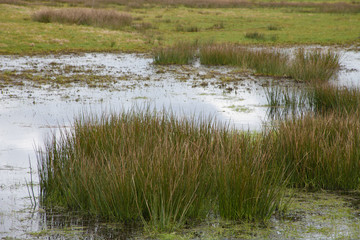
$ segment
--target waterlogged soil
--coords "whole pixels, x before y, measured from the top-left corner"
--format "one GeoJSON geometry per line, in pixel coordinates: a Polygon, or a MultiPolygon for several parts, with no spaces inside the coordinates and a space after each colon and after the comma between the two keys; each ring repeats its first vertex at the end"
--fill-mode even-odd
{"type": "MultiPolygon", "coordinates": [[[[51,134],[56,134],[60,128],[69,128],[76,117],[82,114],[93,114],[100,115],[107,112],[120,112],[134,107],[140,110],[146,107],[173,112],[180,117],[214,117],[220,122],[239,129],[252,130],[260,130],[272,117],[267,106],[265,89],[270,86],[289,87],[300,90],[303,86],[288,79],[261,77],[244,70],[235,68],[202,66],[197,62],[184,66],[153,66],[151,56],[135,54],[90,54],[35,56],[0,56],[0,239],[120,239],[135,238],[139,239],[152,238],[177,239],[240,239],[244,238],[295,239],[306,239],[319,238],[323,239],[354,238],[360,237],[359,193],[320,192],[316,193],[289,192],[290,205],[285,213],[274,216],[268,225],[257,225],[246,223],[222,222],[215,216],[210,216],[206,222],[196,224],[191,228],[168,234],[154,236],[138,227],[104,222],[99,219],[87,219],[76,213],[65,213],[60,210],[44,211],[30,196],[38,197],[39,191],[37,172],[36,151],[51,134]],[[31,183],[34,187],[28,188],[31,183]]],[[[360,86],[360,53],[355,51],[340,51],[342,67],[337,77],[332,80],[334,84],[349,86],[360,86]]]]}

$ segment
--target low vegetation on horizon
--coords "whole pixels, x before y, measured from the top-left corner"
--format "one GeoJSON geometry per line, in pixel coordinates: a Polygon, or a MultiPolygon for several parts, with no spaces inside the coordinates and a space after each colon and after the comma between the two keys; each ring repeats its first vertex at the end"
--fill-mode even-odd
{"type": "Polygon", "coordinates": [[[307,1],[277,2],[260,1],[260,2],[206,0],[202,1],[135,1],[105,1],[72,0],[39,2],[35,1],[6,1],[2,0],[0,11],[0,21],[5,24],[0,25],[0,54],[27,54],[56,52],[115,51],[147,52],[159,47],[172,45],[181,39],[185,41],[215,41],[213,42],[275,46],[298,44],[330,44],[351,45],[359,43],[359,34],[357,30],[360,26],[359,4],[348,1],[344,3],[335,1],[323,3],[307,1]]]}

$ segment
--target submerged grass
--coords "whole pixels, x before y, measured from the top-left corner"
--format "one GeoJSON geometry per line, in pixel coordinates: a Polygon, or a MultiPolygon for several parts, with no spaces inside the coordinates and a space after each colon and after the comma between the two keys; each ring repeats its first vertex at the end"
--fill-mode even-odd
{"type": "Polygon", "coordinates": [[[288,88],[270,87],[265,88],[265,94],[267,101],[267,105],[272,108],[280,108],[298,113],[311,111],[319,115],[324,115],[330,113],[335,113],[341,116],[346,116],[349,114],[353,114],[359,111],[360,99],[360,90],[357,88],[339,87],[325,83],[324,83],[307,86],[303,89],[293,90],[292,91],[288,88]]]}
{"type": "Polygon", "coordinates": [[[48,141],[45,150],[39,154],[38,160],[39,164],[41,193],[42,204],[49,207],[61,205],[69,209],[85,211],[91,214],[122,221],[142,221],[146,227],[162,231],[170,230],[196,218],[203,218],[209,211],[208,206],[217,203],[220,215],[225,219],[267,220],[279,206],[282,198],[282,189],[285,184],[283,177],[284,170],[275,168],[267,154],[268,150],[261,146],[269,146],[261,136],[253,136],[248,133],[238,133],[224,127],[218,127],[209,120],[179,120],[172,115],[152,113],[148,111],[141,113],[132,111],[119,115],[104,116],[100,119],[94,118],[83,118],[76,122],[72,131],[64,131],[61,136],[48,141]]]}

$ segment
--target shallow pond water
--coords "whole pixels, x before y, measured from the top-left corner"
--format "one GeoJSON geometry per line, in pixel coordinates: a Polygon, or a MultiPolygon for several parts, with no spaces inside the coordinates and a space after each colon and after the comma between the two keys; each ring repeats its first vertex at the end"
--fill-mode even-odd
{"type": "MultiPolygon", "coordinates": [[[[89,220],[86,224],[76,218],[47,214],[36,206],[32,206],[27,185],[32,179],[34,184],[34,195],[38,196],[37,164],[35,151],[51,133],[56,133],[60,127],[70,127],[75,117],[88,113],[100,115],[105,112],[118,112],[135,107],[143,108],[149,106],[158,110],[172,111],[179,116],[206,117],[215,117],[218,121],[240,129],[251,130],[259,130],[268,119],[268,111],[264,87],[274,84],[282,86],[293,86],[290,79],[273,79],[253,76],[249,73],[239,73],[237,69],[221,67],[206,67],[197,63],[187,66],[153,66],[151,58],[144,55],[128,54],[98,54],[90,53],[74,55],[24,56],[0,56],[0,70],[4,73],[16,73],[21,84],[1,84],[0,107],[0,238],[49,238],[55,239],[70,238],[108,238],[114,228],[102,225],[95,220],[89,220]],[[35,76],[72,76],[76,75],[106,76],[109,81],[84,83],[75,79],[64,84],[54,84],[50,82],[23,81],[21,73],[31,74],[35,76]],[[60,233],[55,229],[62,229],[60,233]]],[[[333,80],[335,84],[350,86],[360,86],[360,52],[342,51],[342,68],[337,79],[333,80]]],[[[117,232],[122,239],[127,237],[117,232]]]]}

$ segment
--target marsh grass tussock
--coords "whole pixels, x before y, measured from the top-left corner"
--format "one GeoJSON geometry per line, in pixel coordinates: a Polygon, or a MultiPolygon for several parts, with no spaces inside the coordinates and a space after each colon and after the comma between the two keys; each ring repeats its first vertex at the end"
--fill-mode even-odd
{"type": "Polygon", "coordinates": [[[338,87],[326,84],[316,84],[313,88],[309,90],[308,99],[309,97],[309,103],[314,112],[323,113],[335,112],[341,115],[345,114],[345,115],[357,112],[359,111],[360,101],[360,91],[358,88],[338,87]]]}
{"type": "Polygon", "coordinates": [[[360,151],[359,147],[360,141],[360,127],[359,114],[350,114],[340,117],[336,112],[324,115],[312,116],[311,114],[295,119],[291,119],[281,122],[275,131],[274,153],[280,158],[278,161],[285,165],[287,170],[292,172],[290,179],[291,186],[313,189],[348,190],[358,189],[360,176],[360,151]]]}
{"type": "Polygon", "coordinates": [[[129,26],[132,22],[132,18],[130,14],[126,13],[121,13],[114,10],[99,9],[81,8],[70,8],[52,9],[48,8],[39,10],[33,13],[32,18],[35,21],[47,23],[52,22],[56,22],[70,24],[86,25],[98,27],[103,27],[113,29],[119,29],[125,26],[129,26]]]}
{"type": "Polygon", "coordinates": [[[309,82],[322,82],[326,81],[332,77],[338,70],[340,66],[339,62],[340,56],[333,52],[329,51],[325,52],[321,52],[320,50],[308,51],[303,50],[305,49],[298,49],[295,54],[295,57],[288,69],[287,74],[294,79],[309,82]]]}
{"type": "Polygon", "coordinates": [[[217,174],[217,186],[220,215],[224,218],[235,220],[243,219],[253,221],[267,221],[277,209],[281,208],[279,200],[283,199],[284,188],[286,185],[285,169],[280,166],[274,167],[275,165],[272,161],[271,143],[268,136],[260,134],[251,135],[245,132],[238,134],[229,138],[224,138],[224,147],[220,149],[222,155],[219,159],[217,174]]]}
{"type": "Polygon", "coordinates": [[[164,47],[160,47],[154,50],[153,55],[154,63],[157,64],[167,65],[172,64],[189,64],[194,58],[194,52],[196,51],[197,47],[197,43],[195,42],[192,43],[179,41],[181,42],[178,42],[172,46],[164,47]]]}
{"type": "Polygon", "coordinates": [[[287,56],[280,53],[276,51],[275,52],[264,49],[255,50],[237,46],[234,44],[205,44],[200,47],[200,63],[207,65],[223,65],[240,66],[238,67],[253,69],[255,73],[269,75],[284,75],[284,67],[287,61],[287,56]]]}
{"type": "Polygon", "coordinates": [[[298,49],[295,53],[295,57],[290,59],[289,55],[278,50],[262,49],[250,49],[227,43],[228,44],[203,44],[200,48],[200,60],[202,64],[209,65],[229,65],[243,67],[251,69],[257,74],[267,75],[272,76],[289,77],[299,81],[310,82],[322,82],[330,79],[339,69],[339,55],[330,51],[326,52],[322,52],[318,50],[310,51],[306,51],[303,49],[298,49]]]}
{"type": "Polygon", "coordinates": [[[71,131],[63,131],[62,135],[47,142],[46,148],[38,154],[42,204],[49,207],[60,205],[69,209],[85,211],[90,214],[121,221],[142,221],[145,227],[163,231],[167,231],[182,225],[187,221],[204,218],[208,212],[207,207],[217,202],[221,216],[228,219],[267,220],[280,204],[285,183],[282,175],[284,170],[275,168],[267,154],[268,150],[262,148],[263,140],[249,133],[239,133],[224,127],[219,127],[208,119],[178,119],[171,115],[146,112],[140,113],[132,111],[118,116],[114,115],[97,118],[81,118],[76,122],[71,131]]]}
{"type": "Polygon", "coordinates": [[[199,55],[201,63],[207,65],[223,65],[242,66],[244,63],[242,58],[247,54],[247,53],[246,49],[242,48],[237,48],[234,44],[230,44],[229,43],[225,44],[205,44],[200,47],[200,51],[199,55]]]}
{"type": "Polygon", "coordinates": [[[265,35],[263,33],[255,32],[249,32],[245,34],[245,38],[257,40],[265,40],[265,35]]]}

